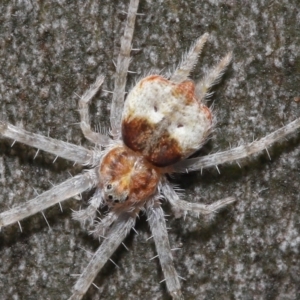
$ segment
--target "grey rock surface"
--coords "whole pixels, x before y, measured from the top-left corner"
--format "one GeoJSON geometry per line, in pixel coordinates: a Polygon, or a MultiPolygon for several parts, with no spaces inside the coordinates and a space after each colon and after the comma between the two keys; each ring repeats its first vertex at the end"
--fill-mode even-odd
{"type": "MultiPolygon", "coordinates": [[[[205,32],[210,32],[210,37],[192,77],[198,79],[229,50],[234,52],[234,60],[213,98],[218,123],[212,138],[199,154],[203,155],[227,149],[266,135],[300,116],[300,6],[297,0],[254,1],[216,0],[200,1],[141,1],[133,45],[131,70],[137,73],[129,75],[128,84],[129,88],[140,77],[151,72],[172,70],[195,39],[205,32]]],[[[300,204],[299,187],[300,165],[300,134],[298,133],[268,149],[272,160],[264,153],[239,161],[241,168],[235,163],[219,166],[220,175],[215,167],[173,179],[185,190],[185,200],[209,203],[227,196],[236,196],[238,202],[211,220],[189,216],[184,220],[168,216],[169,236],[172,247],[183,247],[174,253],[174,261],[179,274],[183,277],[182,288],[185,299],[268,299],[293,300],[300,299],[300,204]]],[[[126,15],[128,1],[28,1],[15,1],[3,0],[0,4],[0,58],[1,62],[0,79],[1,117],[28,130],[87,147],[92,147],[84,138],[78,126],[79,116],[77,110],[78,95],[82,94],[101,72],[106,76],[103,90],[113,90],[114,62],[118,53],[126,15]]],[[[68,299],[76,279],[72,274],[80,274],[98,245],[71,217],[71,209],[80,209],[80,200],[72,199],[62,203],[63,213],[58,205],[45,211],[51,230],[40,213],[21,222],[23,231],[16,225],[5,228],[0,234],[0,299],[68,299]]],[[[130,251],[120,248],[113,258],[119,269],[109,262],[94,282],[98,288],[91,287],[84,299],[169,299],[163,280],[158,260],[149,261],[156,253],[145,218],[141,217],[137,225],[138,236],[132,232],[125,242],[130,251]]],[[[11,148],[12,141],[0,139],[0,211],[25,201],[80,172],[82,168],[59,158],[53,163],[55,157],[41,151],[34,160],[36,150],[17,143],[11,148]]],[[[108,130],[111,95],[103,91],[94,99],[91,109],[93,125],[108,130]]],[[[82,194],[83,201],[87,201],[91,193],[82,194]]]]}

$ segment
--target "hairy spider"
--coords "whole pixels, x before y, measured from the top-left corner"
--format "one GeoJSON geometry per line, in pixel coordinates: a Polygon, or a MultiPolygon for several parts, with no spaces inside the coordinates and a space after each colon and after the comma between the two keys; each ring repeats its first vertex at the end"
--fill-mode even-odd
{"type": "Polygon", "coordinates": [[[173,265],[164,214],[161,207],[161,202],[168,201],[176,215],[185,215],[189,210],[201,214],[212,214],[235,201],[231,196],[208,205],[182,201],[166,178],[166,174],[193,171],[246,157],[266,148],[271,144],[297,129],[300,125],[300,118],[258,141],[223,152],[198,158],[187,158],[199,149],[206,140],[213,126],[214,118],[210,109],[203,104],[203,100],[209,96],[211,87],[217,84],[231,60],[231,53],[227,54],[216,67],[212,69],[204,79],[194,84],[188,77],[209,35],[205,34],[197,40],[179,66],[169,78],[158,75],[147,76],[138,82],[128,95],[124,104],[126,77],[130,60],[131,43],[138,4],[138,0],[130,0],[127,23],[117,64],[117,73],[110,118],[111,124],[110,138],[91,130],[87,106],[100,87],[104,79],[101,75],[79,101],[80,125],[85,137],[97,146],[93,151],[71,144],[28,132],[3,121],[0,124],[1,135],[59,156],[83,165],[89,165],[91,169],[82,174],[70,179],[33,199],[0,214],[0,228],[12,224],[91,188],[96,188],[95,194],[91,199],[88,208],[74,213],[73,218],[83,223],[90,223],[93,228],[91,232],[97,238],[104,237],[101,245],[75,284],[71,299],[81,299],[98,273],[124,239],[134,224],[137,216],[142,210],[146,213],[165,278],[167,289],[174,299],[182,299],[179,277],[173,265]],[[99,209],[105,206],[110,210],[102,219],[98,219],[99,209]]]}

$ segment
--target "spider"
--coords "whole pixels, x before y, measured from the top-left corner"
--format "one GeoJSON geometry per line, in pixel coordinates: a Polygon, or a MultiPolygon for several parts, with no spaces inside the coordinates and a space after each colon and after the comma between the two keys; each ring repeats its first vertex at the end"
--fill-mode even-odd
{"type": "Polygon", "coordinates": [[[213,127],[214,117],[209,108],[200,102],[209,96],[211,87],[219,81],[231,60],[231,54],[226,55],[216,67],[201,81],[193,83],[188,77],[208,36],[205,34],[198,39],[179,66],[169,78],[158,75],[148,76],[139,81],[128,95],[124,106],[124,93],[134,24],[139,1],[133,0],[130,3],[126,28],[117,65],[117,72],[111,112],[111,128],[110,137],[93,132],[90,126],[88,111],[88,106],[92,98],[100,88],[104,78],[100,75],[95,83],[80,99],[79,106],[81,121],[81,128],[86,138],[95,144],[96,148],[92,150],[27,132],[4,121],[0,123],[0,131],[3,136],[32,146],[84,165],[92,166],[90,170],[67,181],[42,194],[28,202],[0,214],[0,226],[6,226],[18,222],[25,218],[86,190],[97,187],[88,209],[74,212],[73,217],[83,223],[90,223],[93,228],[91,232],[97,238],[104,237],[103,242],[75,284],[71,299],[81,299],[97,274],[134,225],[136,217],[141,211],[146,213],[165,278],[167,289],[174,299],[182,298],[179,277],[173,265],[171,251],[168,239],[164,213],[161,208],[161,202],[168,201],[177,216],[185,215],[189,210],[201,214],[212,214],[234,202],[235,198],[229,197],[218,201],[210,205],[186,202],[180,199],[173,187],[166,178],[166,174],[193,171],[246,157],[264,149],[277,140],[294,131],[300,126],[300,118],[260,140],[231,150],[198,158],[188,158],[205,142],[213,127]],[[98,207],[108,207],[109,213],[98,219],[98,207]],[[165,101],[155,101],[163,98],[165,101]]]}

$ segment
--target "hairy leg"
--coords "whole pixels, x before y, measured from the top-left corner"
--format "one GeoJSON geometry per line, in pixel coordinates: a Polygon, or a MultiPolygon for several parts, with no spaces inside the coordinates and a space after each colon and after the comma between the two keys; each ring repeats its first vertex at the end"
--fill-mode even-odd
{"type": "Polygon", "coordinates": [[[160,206],[147,209],[147,214],[148,220],[155,243],[160,262],[165,278],[166,285],[169,292],[173,299],[182,299],[181,292],[181,288],[178,276],[173,263],[173,259],[167,233],[166,223],[163,210],[160,206]]]}
{"type": "Polygon", "coordinates": [[[84,147],[79,146],[47,137],[29,132],[5,122],[0,121],[0,134],[3,136],[33,147],[40,149],[66,159],[71,160],[82,165],[93,164],[95,159],[93,151],[85,149],[84,147]]]}
{"type": "Polygon", "coordinates": [[[275,142],[282,139],[286,136],[296,131],[300,126],[300,117],[292,122],[270,134],[259,140],[253,142],[249,144],[240,146],[227,151],[217,153],[210,155],[202,157],[187,159],[174,165],[174,172],[180,173],[181,172],[186,172],[200,170],[207,167],[214,166],[228,162],[234,161],[243,158],[247,157],[253,154],[261,151],[265,149],[275,142]]]}
{"type": "Polygon", "coordinates": [[[165,197],[172,207],[172,210],[177,218],[183,214],[181,213],[185,214],[189,211],[199,214],[204,215],[208,215],[213,214],[226,207],[236,201],[236,199],[232,197],[228,197],[217,201],[211,204],[193,203],[181,200],[178,195],[175,191],[170,183],[166,180],[162,187],[162,192],[165,197]]]}
{"type": "Polygon", "coordinates": [[[93,227],[93,229],[89,231],[89,234],[92,234],[94,238],[98,239],[101,238],[105,238],[108,230],[114,222],[118,219],[118,215],[113,212],[109,212],[103,219],[97,218],[97,211],[99,214],[99,209],[104,205],[101,190],[97,189],[94,195],[89,201],[89,206],[85,209],[73,212],[72,217],[75,220],[79,221],[83,225],[89,224],[88,225],[93,227]]]}
{"type": "Polygon", "coordinates": [[[210,96],[211,96],[210,89],[215,85],[219,83],[222,77],[231,61],[232,57],[232,53],[230,51],[213,69],[208,71],[206,76],[201,80],[196,83],[196,90],[195,92],[199,101],[201,101],[206,98],[210,96]]]}
{"type": "Polygon", "coordinates": [[[95,224],[94,229],[89,232],[89,233],[93,235],[93,237],[98,239],[103,238],[105,238],[107,234],[107,232],[111,225],[117,220],[118,216],[116,213],[112,212],[111,212],[107,214],[106,217],[95,224]]]}
{"type": "Polygon", "coordinates": [[[114,138],[119,138],[120,134],[120,130],[121,120],[124,103],[124,99],[126,82],[128,69],[130,61],[130,56],[132,39],[133,37],[135,20],[139,3],[139,0],[131,0],[129,6],[128,12],[127,21],[125,28],[124,34],[121,40],[121,46],[119,55],[117,60],[116,73],[115,84],[112,101],[110,118],[111,128],[111,133],[114,138]]]}
{"type": "Polygon", "coordinates": [[[206,42],[209,35],[208,33],[205,33],[192,45],[190,49],[187,53],[185,57],[180,64],[171,77],[170,80],[176,83],[180,83],[188,79],[188,77],[190,73],[193,69],[196,63],[197,63],[198,57],[201,53],[204,45],[206,42]]]}
{"type": "Polygon", "coordinates": [[[72,216],[73,219],[80,222],[82,225],[86,225],[87,222],[89,225],[93,225],[97,214],[98,209],[102,206],[103,202],[103,200],[101,196],[101,190],[97,189],[94,194],[92,198],[89,201],[89,205],[87,208],[79,210],[80,211],[73,211],[72,216]]]}
{"type": "Polygon", "coordinates": [[[38,212],[42,211],[51,206],[76,195],[89,189],[96,185],[97,177],[96,173],[94,169],[93,169],[80,175],[74,177],[60,184],[45,192],[33,199],[9,210],[1,213],[0,216],[0,228],[20,221],[25,218],[35,214],[38,212]]]}
{"type": "Polygon", "coordinates": [[[80,300],[85,294],[97,275],[105,264],[123,241],[126,237],[131,229],[135,224],[135,219],[126,214],[122,214],[124,215],[120,215],[118,219],[109,230],[107,236],[93,256],[89,263],[80,276],[73,288],[73,293],[69,300],[80,300]]]}
{"type": "Polygon", "coordinates": [[[108,136],[92,131],[90,126],[89,113],[89,104],[91,100],[98,91],[104,80],[104,76],[99,76],[96,80],[94,84],[88,89],[80,99],[79,104],[79,111],[81,120],[80,123],[81,129],[84,135],[87,139],[95,144],[105,146],[109,144],[110,139],[108,136]]]}

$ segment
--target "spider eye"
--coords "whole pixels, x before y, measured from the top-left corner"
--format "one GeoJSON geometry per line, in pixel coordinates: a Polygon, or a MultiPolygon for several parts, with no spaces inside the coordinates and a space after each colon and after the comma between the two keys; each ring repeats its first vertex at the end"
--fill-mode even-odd
{"type": "Polygon", "coordinates": [[[112,189],[112,185],[110,184],[109,184],[106,186],[107,190],[111,190],[112,189]]]}
{"type": "Polygon", "coordinates": [[[108,199],[111,200],[113,200],[113,196],[112,195],[108,195],[108,199]]]}
{"type": "Polygon", "coordinates": [[[114,199],[114,203],[119,203],[120,202],[117,198],[115,201],[114,199]]]}

